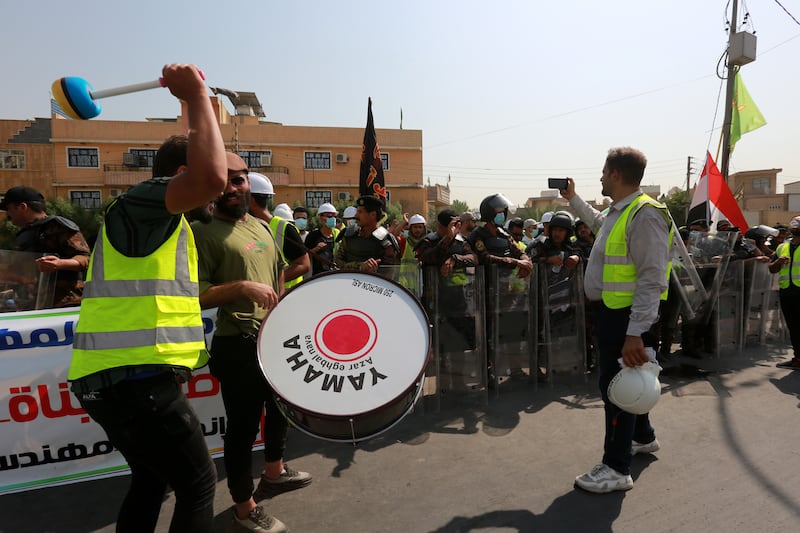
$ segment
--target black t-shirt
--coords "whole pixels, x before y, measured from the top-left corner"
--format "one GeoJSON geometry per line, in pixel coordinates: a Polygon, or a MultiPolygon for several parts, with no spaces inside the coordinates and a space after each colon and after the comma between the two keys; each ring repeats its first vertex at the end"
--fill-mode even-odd
{"type": "Polygon", "coordinates": [[[306,247],[296,227],[293,223],[287,221],[285,232],[285,241],[283,247],[283,255],[287,262],[292,262],[301,257],[307,253],[306,247]]]}
{"type": "Polygon", "coordinates": [[[309,254],[311,259],[312,267],[312,274],[315,275],[332,269],[334,256],[333,254],[335,238],[333,234],[329,237],[324,236],[319,228],[309,232],[305,241],[305,245],[308,250],[312,250],[321,242],[325,242],[326,246],[314,254],[309,254]]]}

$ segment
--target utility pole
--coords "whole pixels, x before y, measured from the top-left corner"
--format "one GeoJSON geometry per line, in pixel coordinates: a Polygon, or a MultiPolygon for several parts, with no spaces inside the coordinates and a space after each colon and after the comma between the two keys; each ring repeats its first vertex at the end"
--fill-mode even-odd
{"type": "Polygon", "coordinates": [[[722,133],[722,152],[721,173],[726,183],[728,182],[729,167],[729,163],[731,151],[730,144],[730,136],[732,120],[732,110],[734,89],[736,70],[736,65],[732,64],[730,55],[732,40],[737,28],[738,0],[733,0],[729,34],[727,64],[727,78],[724,119],[722,133]]]}
{"type": "Polygon", "coordinates": [[[687,220],[686,219],[687,224],[689,223],[688,218],[690,208],[692,200],[690,196],[690,185],[691,173],[693,169],[692,164],[693,156],[687,156],[686,186],[686,199],[685,212],[687,220]]]}

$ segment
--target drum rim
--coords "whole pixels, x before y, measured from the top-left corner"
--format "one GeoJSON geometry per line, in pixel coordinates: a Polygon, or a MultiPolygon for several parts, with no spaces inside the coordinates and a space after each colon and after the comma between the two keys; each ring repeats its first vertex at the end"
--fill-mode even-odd
{"type": "MultiPolygon", "coordinates": [[[[416,387],[421,391],[424,387],[425,372],[432,356],[432,325],[429,317],[421,301],[409,290],[394,280],[372,273],[353,270],[338,270],[323,272],[313,276],[307,280],[285,291],[278,299],[279,304],[287,295],[311,281],[328,276],[346,274],[357,274],[369,277],[373,277],[389,283],[403,291],[416,306],[427,324],[426,347],[424,360],[420,371],[410,385],[390,401],[378,407],[358,413],[334,415],[322,413],[297,405],[293,402],[288,401],[283,395],[279,394],[264,372],[262,372],[264,378],[281,401],[294,408],[305,413],[330,420],[338,420],[349,417],[357,417],[366,416],[379,411],[387,405],[391,405],[398,400],[407,395],[409,391],[416,387]]],[[[263,320],[257,336],[257,354],[260,363],[262,357],[258,351],[261,345],[261,336],[265,325],[273,314],[269,313],[263,320]]],[[[399,422],[408,413],[407,409],[395,423],[399,422]]]]}

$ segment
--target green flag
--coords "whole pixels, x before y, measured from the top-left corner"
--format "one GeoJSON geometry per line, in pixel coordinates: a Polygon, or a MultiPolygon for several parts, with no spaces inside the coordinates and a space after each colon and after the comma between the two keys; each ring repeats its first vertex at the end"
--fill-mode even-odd
{"type": "Polygon", "coordinates": [[[758,128],[766,124],[766,121],[748,93],[744,84],[738,71],[735,73],[734,86],[734,94],[732,104],[732,115],[730,141],[731,151],[742,135],[758,128]]]}

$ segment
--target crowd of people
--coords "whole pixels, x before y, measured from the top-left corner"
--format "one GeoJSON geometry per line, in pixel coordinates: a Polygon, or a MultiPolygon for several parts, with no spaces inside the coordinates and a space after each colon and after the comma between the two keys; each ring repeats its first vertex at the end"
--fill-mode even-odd
{"type": "MultiPolygon", "coordinates": [[[[703,248],[701,236],[710,230],[707,220],[695,220],[686,228],[676,228],[665,206],[642,192],[639,186],[646,167],[646,156],[632,148],[610,149],[602,170],[603,194],[613,199],[609,209],[601,213],[577,196],[572,178],[560,192],[572,210],[544,214],[541,221],[509,217],[511,202],[500,193],[482,200],[478,213],[442,209],[430,223],[420,214],[407,214],[389,224],[382,199],[364,195],[340,213],[330,202],[320,205],[314,213],[302,206],[274,205],[275,193],[268,177],[250,171],[240,156],[226,151],[200,73],[192,65],[167,65],[162,73],[166,87],[188,105],[189,135],[168,138],[156,154],[152,178],[133,187],[106,206],[101,232],[92,252],[76,224],[62,217],[46,215],[43,195],[28,186],[9,189],[0,206],[18,228],[17,248],[44,254],[37,260],[38,270],[57,274],[55,306],[81,305],[68,379],[82,407],[104,430],[131,467],[131,485],[116,522],[119,531],[153,531],[168,485],[177,496],[171,531],[211,531],[216,473],[196,416],[181,389],[193,370],[206,364],[219,381],[227,419],[224,463],[233,509],[232,528],[243,531],[281,532],[287,527],[265,511],[260,501],[267,496],[308,486],[313,477],[284,463],[288,425],[259,366],[256,338],[262,323],[285,291],[314,275],[341,269],[388,275],[420,297],[425,290],[420,268],[432,268],[438,277],[438,299],[450,303],[451,328],[464,332],[458,350],[474,350],[478,339],[465,310],[469,304],[464,291],[472,267],[495,267],[513,299],[517,281],[530,277],[536,265],[546,265],[547,283],[554,283],[579,268],[583,274],[588,329],[606,416],[603,461],[575,479],[575,486],[593,493],[632,489],[630,467],[633,454],[656,452],[660,446],[647,413],[634,415],[611,402],[607,390],[621,366],[636,367],[670,355],[674,331],[658,320],[675,314],[677,303],[669,297],[674,238],[682,238],[696,257],[762,260],[779,276],[780,300],[796,357],[778,366],[800,370],[800,215],[785,226],[748,228],[729,251],[703,248]],[[264,462],[257,486],[251,476],[252,445],[260,428],[264,435],[264,462]],[[207,353],[200,308],[218,308],[216,329],[207,353]]],[[[690,354],[699,337],[690,327],[682,332],[684,353],[690,354]]],[[[716,232],[741,233],[726,221],[719,221],[716,232]]],[[[489,340],[487,365],[491,383],[493,348],[489,340]]],[[[494,313],[487,313],[487,329],[495,328],[494,313]]],[[[487,282],[487,295],[496,295],[499,287],[487,282]]]]}

